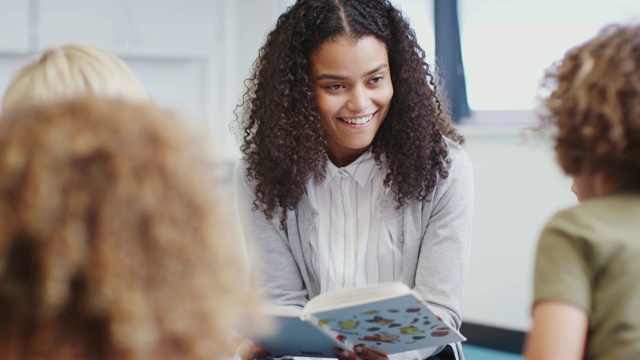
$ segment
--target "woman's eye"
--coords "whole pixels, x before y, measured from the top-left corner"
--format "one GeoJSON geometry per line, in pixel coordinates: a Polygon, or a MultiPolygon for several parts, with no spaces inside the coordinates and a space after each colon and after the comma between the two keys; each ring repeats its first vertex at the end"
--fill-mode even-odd
{"type": "Polygon", "coordinates": [[[383,78],[382,76],[378,76],[373,78],[369,81],[374,84],[375,84],[381,81],[383,78]]]}
{"type": "Polygon", "coordinates": [[[344,87],[340,84],[334,84],[326,86],[326,89],[331,90],[339,90],[344,87]]]}

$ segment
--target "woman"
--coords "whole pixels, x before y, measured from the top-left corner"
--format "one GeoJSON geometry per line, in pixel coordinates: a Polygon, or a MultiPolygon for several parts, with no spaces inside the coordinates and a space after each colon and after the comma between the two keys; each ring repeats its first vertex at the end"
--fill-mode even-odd
{"type": "MultiPolygon", "coordinates": [[[[463,139],[455,129],[437,93],[436,80],[412,29],[402,13],[387,0],[299,0],[282,15],[259,52],[238,119],[242,132],[243,169],[237,172],[238,193],[246,228],[257,244],[261,265],[262,282],[273,303],[299,307],[318,294],[336,289],[381,282],[400,281],[417,290],[449,325],[459,328],[461,323],[459,307],[467,269],[473,200],[471,165],[461,146],[463,139]]],[[[442,351],[442,346],[402,356],[428,357],[442,351]]],[[[335,349],[338,358],[357,358],[356,353],[335,349]]],[[[247,358],[261,353],[250,343],[247,358]]],[[[382,356],[371,351],[366,357],[382,356]]]]}

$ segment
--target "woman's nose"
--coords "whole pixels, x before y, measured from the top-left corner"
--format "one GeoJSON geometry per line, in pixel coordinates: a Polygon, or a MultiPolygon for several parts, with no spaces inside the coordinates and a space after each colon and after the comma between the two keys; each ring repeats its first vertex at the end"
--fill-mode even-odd
{"type": "Polygon", "coordinates": [[[347,107],[349,110],[356,111],[361,111],[365,109],[369,106],[370,100],[369,94],[366,88],[359,87],[354,88],[349,96],[347,107]]]}

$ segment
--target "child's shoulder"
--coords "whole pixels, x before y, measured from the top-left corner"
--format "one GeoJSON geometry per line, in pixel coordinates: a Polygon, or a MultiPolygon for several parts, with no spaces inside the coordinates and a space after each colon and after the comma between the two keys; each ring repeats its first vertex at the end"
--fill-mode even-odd
{"type": "Polygon", "coordinates": [[[626,213],[640,211],[640,192],[620,192],[601,196],[597,196],[583,201],[582,203],[567,210],[582,214],[608,218],[609,217],[617,217],[621,213],[626,213]]]}
{"type": "Polygon", "coordinates": [[[599,237],[604,234],[622,234],[631,232],[636,233],[640,232],[640,223],[637,218],[640,218],[640,193],[619,193],[609,195],[596,197],[586,200],[581,203],[563,210],[554,215],[547,225],[547,229],[553,229],[562,231],[583,238],[599,237]]]}

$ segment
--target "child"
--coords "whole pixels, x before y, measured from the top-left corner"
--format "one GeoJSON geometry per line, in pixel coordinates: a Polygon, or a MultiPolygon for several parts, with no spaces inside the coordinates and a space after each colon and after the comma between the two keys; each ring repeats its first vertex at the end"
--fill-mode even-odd
{"type": "MultiPolygon", "coordinates": [[[[238,120],[243,140],[243,161],[237,179],[240,208],[244,210],[245,229],[258,246],[263,284],[272,301],[280,305],[301,306],[316,295],[336,289],[392,281],[404,282],[423,296],[444,320],[456,328],[461,327],[460,304],[468,262],[473,200],[473,185],[471,164],[461,145],[463,139],[454,127],[437,93],[434,75],[407,20],[388,0],[299,0],[280,17],[259,53],[238,120]]],[[[401,358],[426,358],[441,351],[443,346],[397,356],[401,358]]],[[[342,358],[357,357],[354,353],[337,349],[336,356],[342,358]]],[[[359,347],[362,357],[384,356],[359,347]]],[[[260,353],[248,343],[247,359],[260,353]]],[[[452,346],[462,359],[459,343],[452,346]]]]}
{"type": "Polygon", "coordinates": [[[97,96],[113,98],[123,98],[133,101],[150,101],[149,96],[127,65],[119,58],[107,52],[84,45],[65,45],[48,50],[33,59],[16,73],[5,91],[2,103],[2,111],[5,112],[25,104],[37,104],[68,99],[78,96],[97,96]]]}
{"type": "Polygon", "coordinates": [[[239,238],[229,227],[228,206],[209,170],[201,161],[205,155],[194,146],[194,140],[174,117],[150,105],[95,98],[80,98],[73,101],[26,107],[4,114],[0,122],[0,359],[217,359],[236,349],[230,341],[230,329],[244,319],[255,326],[257,320],[245,317],[255,313],[256,295],[247,285],[244,254],[238,250],[239,238]]]}
{"type": "Polygon", "coordinates": [[[535,268],[533,324],[525,349],[526,359],[640,359],[640,284],[637,277],[640,272],[640,228],[638,224],[640,217],[640,26],[624,26],[612,25],[606,27],[594,38],[568,51],[563,60],[547,71],[544,84],[549,93],[543,104],[548,113],[543,122],[555,130],[555,148],[559,164],[574,180],[573,188],[582,204],[556,214],[547,225],[540,237],[535,268]]]}

